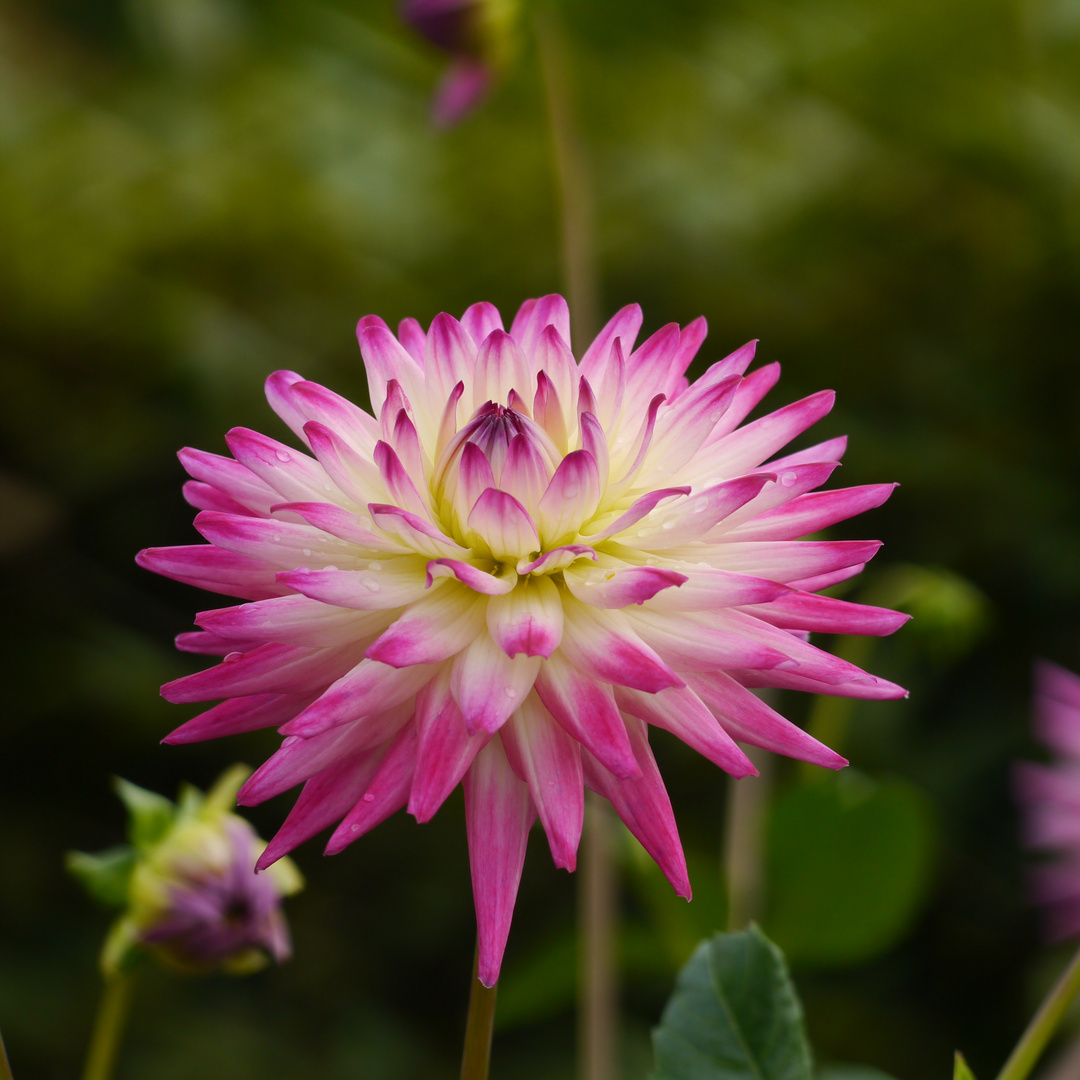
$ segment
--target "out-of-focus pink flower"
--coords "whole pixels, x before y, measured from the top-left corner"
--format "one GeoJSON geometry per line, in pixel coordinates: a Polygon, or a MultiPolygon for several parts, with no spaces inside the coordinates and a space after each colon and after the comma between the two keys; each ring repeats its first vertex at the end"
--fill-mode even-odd
{"type": "Polygon", "coordinates": [[[892,483],[817,492],[840,462],[843,437],[777,457],[783,447],[830,411],[834,394],[823,391],[740,427],[779,377],[775,362],[748,374],[754,342],[713,365],[691,386],[685,374],[707,332],[704,320],[664,327],[635,347],[643,316],[635,304],[620,310],[576,361],[565,300],[551,296],[525,302],[508,331],[492,305],[476,303],[458,320],[441,313],[426,332],[409,318],[395,336],[378,316],[361,319],[358,334],[376,416],[292,372],[278,372],[267,381],[269,403],[304,443],[304,452],[244,428],[226,435],[233,459],[188,449],[179,456],[193,478],[184,489],[208,545],[146,550],[138,558],[144,568],[250,602],[198,615],[200,631],[179,636],[181,649],[224,657],[219,665],[165,685],[163,694],[174,703],[226,699],[167,737],[181,743],[276,726],[286,739],[240,792],[240,802],[253,805],[304,782],[304,792],[259,862],[263,867],[333,823],[328,852],[336,853],[402,806],[425,822],[462,781],[480,939],[480,978],[490,986],[498,977],[531,825],[538,814],[558,867],[575,868],[586,785],[606,797],[681,895],[690,896],[686,865],[668,797],[649,746],[648,725],[666,729],[735,777],[755,772],[739,741],[836,769],[847,762],[765,704],[748,688],[772,686],[869,699],[899,698],[903,690],[807,643],[807,632],[890,634],[907,616],[816,594],[858,572],[880,547],[876,541],[800,539],[886,501],[892,483]]]}
{"type": "Polygon", "coordinates": [[[490,89],[509,52],[512,25],[516,18],[517,0],[406,0],[399,6],[402,19],[426,39],[451,57],[451,62],[432,101],[432,119],[438,126],[450,126],[461,120],[481,102],[490,89]]]}
{"type": "Polygon", "coordinates": [[[1053,765],[1023,763],[1017,766],[1014,787],[1024,815],[1024,840],[1029,847],[1054,853],[1057,858],[1033,869],[1032,890],[1034,900],[1043,906],[1047,933],[1054,941],[1080,933],[1080,677],[1047,661],[1039,661],[1035,669],[1034,721],[1037,738],[1056,755],[1053,765]]]}

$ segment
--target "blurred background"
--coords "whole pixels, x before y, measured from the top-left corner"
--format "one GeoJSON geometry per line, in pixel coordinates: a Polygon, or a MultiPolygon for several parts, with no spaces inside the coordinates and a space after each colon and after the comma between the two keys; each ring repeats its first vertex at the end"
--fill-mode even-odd
{"type": "MultiPolygon", "coordinates": [[[[780,704],[790,716],[833,730],[854,771],[821,780],[781,761],[768,830],[763,926],[788,952],[821,1062],[868,1062],[904,1080],[947,1075],[953,1047],[962,1047],[977,1075],[993,1075],[1064,956],[1042,944],[1010,793],[1011,762],[1040,755],[1028,731],[1032,657],[1080,668],[1080,0],[577,0],[562,11],[594,181],[603,312],[639,300],[648,331],[704,313],[711,328],[699,365],[759,336],[761,359],[785,366],[772,407],[825,387],[838,391],[838,408],[805,439],[851,435],[842,484],[900,480],[890,504],[834,533],[887,542],[850,597],[895,603],[919,617],[862,655],[875,672],[911,687],[911,699],[831,711],[792,694],[780,704]]],[[[70,1077],[78,1070],[97,995],[96,954],[108,922],[63,874],[63,852],[119,842],[124,824],[111,773],[173,796],[182,778],[205,787],[232,761],[261,762],[275,741],[262,733],[199,746],[164,748],[157,741],[195,711],[161,702],[157,685],[201,666],[171,643],[214,598],[136,569],[138,548],[196,541],[175,451],[186,444],[224,453],[223,432],[240,424],[285,437],[260,395],[263,377],[284,366],[366,402],[353,326],[361,314],[429,319],[484,297],[510,313],[523,298],[560,288],[556,197],[537,57],[525,33],[502,85],[476,114],[452,131],[433,131],[428,104],[444,60],[400,25],[390,0],[0,0],[0,586],[5,614],[0,742],[0,1019],[18,1080],[70,1077]]],[[[310,886],[289,904],[296,958],[248,980],[143,978],[119,1076],[432,1080],[456,1076],[474,930],[460,794],[425,828],[400,814],[334,860],[312,842],[295,856],[310,886]]],[[[643,1079],[649,1068],[648,1033],[694,940],[726,922],[719,867],[728,783],[714,768],[661,734],[654,740],[690,854],[696,900],[687,908],[627,845],[622,876],[623,1076],[643,1079]]],[[[493,1076],[523,1080],[573,1075],[574,885],[534,835],[504,970],[493,1076]]],[[[288,795],[249,815],[268,836],[292,803],[288,795]]]]}

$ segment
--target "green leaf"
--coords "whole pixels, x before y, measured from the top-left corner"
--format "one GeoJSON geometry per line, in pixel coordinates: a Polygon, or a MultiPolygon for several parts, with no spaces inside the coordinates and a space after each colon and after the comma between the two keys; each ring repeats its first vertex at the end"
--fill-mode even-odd
{"type": "Polygon", "coordinates": [[[954,1059],[954,1069],[953,1080],[975,1080],[974,1075],[960,1051],[956,1051],[954,1059]]]}
{"type": "Polygon", "coordinates": [[[147,849],[157,843],[167,832],[173,821],[176,808],[170,800],[158,794],[139,787],[121,778],[116,778],[114,784],[116,792],[129,811],[128,832],[129,840],[136,848],[147,849]]]}
{"type": "Polygon", "coordinates": [[[863,961],[889,949],[910,925],[928,886],[934,845],[933,817],[926,798],[917,788],[898,780],[876,783],[850,769],[834,779],[798,787],[778,798],[770,819],[767,855],[767,916],[762,922],[793,964],[829,966],[863,961]]]}
{"type": "Polygon", "coordinates": [[[860,1065],[834,1065],[821,1070],[817,1076],[817,1080],[895,1080],[890,1075],[870,1066],[860,1065]]]}
{"type": "Polygon", "coordinates": [[[135,862],[136,854],[132,847],[126,845],[109,849],[96,855],[76,851],[68,852],[65,861],[66,867],[95,901],[110,907],[123,907],[127,902],[128,885],[135,862]]]}
{"type": "Polygon", "coordinates": [[[744,932],[721,934],[701,944],[680,974],[674,992],[653,1035],[656,1069],[652,1080],[810,1080],[813,1071],[810,1048],[804,1032],[802,1010],[782,954],[755,925],[744,932]]]}

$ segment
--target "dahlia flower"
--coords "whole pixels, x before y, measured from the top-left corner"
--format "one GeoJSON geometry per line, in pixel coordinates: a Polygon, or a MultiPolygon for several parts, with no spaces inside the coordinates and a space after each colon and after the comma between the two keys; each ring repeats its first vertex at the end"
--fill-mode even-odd
{"type": "Polygon", "coordinates": [[[904,691],[808,644],[807,632],[881,634],[892,632],[907,616],[816,594],[860,571],[879,542],[800,539],[887,499],[893,484],[819,492],[845,449],[842,437],[776,458],[779,450],[830,410],[834,395],[824,391],[739,427],[779,377],[775,362],[747,375],[755,344],[741,347],[690,385],[685,374],[706,333],[705,321],[665,326],[635,348],[643,316],[636,304],[620,310],[575,361],[565,300],[550,296],[524,303],[507,332],[495,307],[479,302],[458,320],[440,313],[426,332],[411,318],[394,335],[379,317],[364,317],[357,328],[375,415],[290,371],[269,376],[268,402],[304,445],[304,451],[243,428],[225,436],[233,458],[187,449],[179,454],[192,479],[184,489],[208,545],[149,549],[138,560],[150,570],[249,602],[200,614],[180,648],[224,657],[218,665],[162,687],[173,703],[226,699],[173,732],[165,741],[182,743],[275,726],[285,740],[240,792],[241,804],[257,804],[304,782],[297,804],[258,862],[262,868],[334,822],[327,853],[337,853],[402,806],[424,823],[462,782],[479,936],[479,976],[489,986],[498,976],[531,825],[538,815],[557,866],[574,869],[587,786],[608,799],[681,896],[691,896],[685,861],[668,796],[649,745],[649,725],[669,731],[734,777],[755,773],[740,741],[836,769],[847,763],[750,692],[763,685],[879,700],[904,691]]]}
{"type": "Polygon", "coordinates": [[[1024,815],[1024,838],[1028,847],[1048,852],[1057,857],[1032,869],[1032,898],[1043,907],[1047,934],[1053,941],[1080,934],[1080,677],[1047,661],[1040,661],[1035,668],[1034,718],[1036,735],[1056,756],[1050,765],[1023,763],[1017,766],[1014,787],[1024,815]]]}
{"type": "Polygon", "coordinates": [[[126,968],[140,953],[150,952],[172,967],[194,974],[219,969],[236,975],[258,970],[269,957],[279,962],[290,956],[290,939],[282,908],[282,898],[299,890],[304,882],[290,859],[280,860],[267,875],[255,876],[254,865],[266,846],[248,822],[228,809],[250,770],[240,765],[226,772],[206,796],[189,786],[182,791],[179,804],[122,780],[116,788],[129,810],[131,845],[94,856],[73,852],[68,859],[69,868],[95,897],[125,910],[107,935],[100,962],[106,977],[126,968]]]}

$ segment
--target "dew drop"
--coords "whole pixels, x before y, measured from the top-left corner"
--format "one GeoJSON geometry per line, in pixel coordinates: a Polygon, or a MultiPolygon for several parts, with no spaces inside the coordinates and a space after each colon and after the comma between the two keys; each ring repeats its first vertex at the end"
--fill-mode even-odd
{"type": "Polygon", "coordinates": [[[328,484],[323,485],[323,490],[328,493],[332,493],[333,489],[332,485],[328,484]]]}
{"type": "Polygon", "coordinates": [[[271,534],[271,542],[276,543],[280,542],[281,538],[280,534],[271,534]]]}
{"type": "Polygon", "coordinates": [[[360,824],[353,824],[350,828],[351,832],[355,833],[360,831],[360,824]]]}
{"type": "Polygon", "coordinates": [[[512,687],[508,686],[504,688],[504,693],[507,698],[511,699],[516,696],[516,690],[512,687]]]}
{"type": "Polygon", "coordinates": [[[692,504],[692,511],[695,513],[701,513],[705,511],[709,508],[710,502],[709,498],[705,497],[701,497],[692,504]]]}
{"type": "Polygon", "coordinates": [[[311,549],[306,548],[302,549],[302,554],[306,557],[310,557],[312,553],[311,549]]]}
{"type": "Polygon", "coordinates": [[[337,571],[340,569],[335,565],[329,564],[322,568],[326,571],[337,571]]]}
{"type": "Polygon", "coordinates": [[[782,486],[789,487],[793,486],[796,482],[798,478],[798,474],[793,471],[786,471],[780,475],[779,479],[782,486]]]}
{"type": "Polygon", "coordinates": [[[223,663],[234,663],[238,661],[243,657],[243,653],[239,651],[235,651],[226,655],[223,659],[223,663]]]}
{"type": "Polygon", "coordinates": [[[662,523],[662,529],[666,530],[670,530],[674,528],[677,523],[673,520],[667,520],[662,523]]]}
{"type": "Polygon", "coordinates": [[[300,736],[295,735],[291,735],[284,738],[280,747],[284,748],[294,744],[300,741],[300,736]]]}
{"type": "Polygon", "coordinates": [[[363,797],[363,801],[367,803],[373,802],[375,797],[373,793],[367,792],[363,797]]]}
{"type": "Polygon", "coordinates": [[[281,463],[286,463],[292,460],[290,454],[283,450],[279,450],[275,452],[277,458],[281,463]]]}
{"type": "Polygon", "coordinates": [[[380,571],[384,568],[380,562],[373,561],[368,564],[368,569],[376,572],[380,571]]]}
{"type": "Polygon", "coordinates": [[[378,593],[381,589],[380,583],[374,579],[369,577],[361,578],[361,582],[368,591],[372,593],[378,593]]]}

